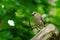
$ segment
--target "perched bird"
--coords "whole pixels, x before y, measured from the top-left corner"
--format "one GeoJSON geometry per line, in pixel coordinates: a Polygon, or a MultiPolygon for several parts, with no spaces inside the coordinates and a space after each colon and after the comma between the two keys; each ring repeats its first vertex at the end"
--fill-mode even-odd
{"type": "Polygon", "coordinates": [[[40,29],[41,28],[42,29],[45,25],[45,23],[42,17],[39,13],[35,12],[33,12],[32,15],[34,16],[35,24],[36,27],[34,28],[40,29]]]}

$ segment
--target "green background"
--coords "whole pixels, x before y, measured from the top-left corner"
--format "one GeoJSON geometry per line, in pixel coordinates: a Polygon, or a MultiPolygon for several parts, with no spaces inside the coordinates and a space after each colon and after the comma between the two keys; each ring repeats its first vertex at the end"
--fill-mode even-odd
{"type": "Polygon", "coordinates": [[[46,24],[50,24],[51,23],[55,25],[56,25],[57,28],[60,32],[60,0],[57,0],[55,4],[57,5],[55,6],[52,5],[52,6],[47,2],[50,0],[0,0],[0,40],[30,40],[30,38],[32,38],[35,34],[35,30],[31,30],[31,29],[34,24],[34,19],[32,15],[32,12],[36,11],[37,12],[38,12],[42,15],[46,14],[47,17],[44,18],[44,19],[46,23],[46,24]],[[11,26],[8,24],[8,20],[13,20],[15,25],[16,26],[11,26]],[[54,10],[52,11],[55,11],[51,13],[53,14],[49,14],[49,11],[52,7],[54,10]],[[49,19],[51,19],[47,21],[47,18],[49,19]]]}

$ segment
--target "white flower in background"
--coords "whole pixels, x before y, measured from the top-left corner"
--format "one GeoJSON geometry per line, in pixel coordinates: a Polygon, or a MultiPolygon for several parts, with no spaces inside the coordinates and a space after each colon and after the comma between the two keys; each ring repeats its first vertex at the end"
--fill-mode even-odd
{"type": "Polygon", "coordinates": [[[8,24],[11,26],[15,26],[14,23],[14,21],[12,20],[8,20],[8,24]]]}
{"type": "Polygon", "coordinates": [[[4,8],[4,5],[2,5],[2,8],[4,8]]]}

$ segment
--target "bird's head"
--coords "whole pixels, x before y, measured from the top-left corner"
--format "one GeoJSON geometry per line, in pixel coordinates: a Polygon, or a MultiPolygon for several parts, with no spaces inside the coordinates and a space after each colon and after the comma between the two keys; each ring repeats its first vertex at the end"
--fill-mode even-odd
{"type": "Polygon", "coordinates": [[[32,15],[34,16],[36,13],[37,12],[33,12],[32,15]]]}

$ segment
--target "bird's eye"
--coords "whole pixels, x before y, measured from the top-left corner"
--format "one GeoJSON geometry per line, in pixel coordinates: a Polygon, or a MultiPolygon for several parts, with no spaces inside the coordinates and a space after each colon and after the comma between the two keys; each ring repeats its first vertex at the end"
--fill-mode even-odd
{"type": "Polygon", "coordinates": [[[37,12],[33,13],[36,14],[36,13],[37,12]]]}
{"type": "Polygon", "coordinates": [[[34,15],[37,13],[35,12],[31,13],[34,15]]]}

